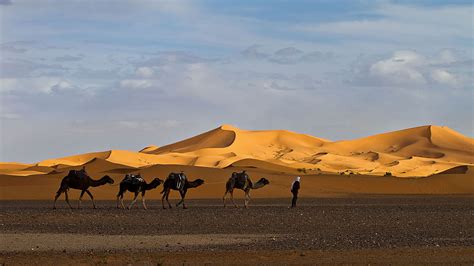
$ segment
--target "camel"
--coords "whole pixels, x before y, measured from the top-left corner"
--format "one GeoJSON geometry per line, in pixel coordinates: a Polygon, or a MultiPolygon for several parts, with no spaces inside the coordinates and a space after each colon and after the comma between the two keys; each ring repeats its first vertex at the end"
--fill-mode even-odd
{"type": "Polygon", "coordinates": [[[232,203],[238,208],[238,207],[234,201],[233,196],[233,189],[242,189],[245,193],[245,202],[244,204],[245,208],[248,208],[248,204],[250,200],[250,193],[251,189],[257,189],[261,188],[270,183],[266,178],[262,178],[257,182],[253,184],[248,174],[244,171],[240,172],[242,173],[233,172],[231,177],[229,179],[226,184],[226,191],[223,197],[224,208],[226,205],[226,194],[230,193],[232,203]]]}
{"type": "Polygon", "coordinates": [[[130,191],[130,192],[134,193],[134,198],[128,207],[128,210],[132,208],[136,201],[139,193],[141,192],[142,202],[143,207],[146,211],[147,208],[145,202],[145,194],[147,190],[155,189],[157,187],[163,182],[160,178],[155,178],[148,184],[139,174],[137,175],[127,174],[123,180],[121,181],[119,191],[117,195],[117,208],[120,208],[119,201],[123,210],[125,207],[123,201],[123,196],[126,191],[130,191]]]}
{"type": "Polygon", "coordinates": [[[195,188],[205,183],[203,179],[197,179],[193,181],[188,181],[186,176],[182,173],[170,173],[166,180],[164,181],[162,195],[163,193],[162,199],[162,203],[163,209],[167,209],[164,204],[164,200],[165,198],[170,209],[172,208],[170,203],[168,199],[169,195],[171,189],[180,191],[181,199],[176,205],[177,208],[181,204],[183,204],[183,209],[187,209],[187,208],[184,202],[185,196],[189,188],[195,188]]]}
{"type": "Polygon", "coordinates": [[[53,209],[56,209],[56,204],[57,200],[62,193],[65,193],[65,199],[70,208],[72,209],[68,196],[68,192],[69,188],[81,190],[81,193],[79,198],[78,209],[82,208],[81,207],[82,199],[84,193],[87,193],[91,199],[93,204],[93,208],[96,209],[96,207],[93,196],[89,190],[89,187],[96,187],[104,185],[108,183],[113,185],[114,180],[107,175],[98,180],[92,179],[86,172],[84,167],[80,170],[70,170],[67,176],[62,179],[59,189],[56,194],[54,201],[53,209]]]}

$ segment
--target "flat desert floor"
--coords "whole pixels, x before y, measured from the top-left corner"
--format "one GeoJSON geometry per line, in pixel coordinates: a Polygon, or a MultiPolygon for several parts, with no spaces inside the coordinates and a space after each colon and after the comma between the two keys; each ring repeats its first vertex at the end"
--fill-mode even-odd
{"type": "Polygon", "coordinates": [[[51,209],[52,201],[0,201],[0,265],[20,264],[54,265],[73,264],[134,264],[138,265],[161,264],[269,264],[366,263],[401,264],[463,264],[472,265],[474,261],[474,196],[358,196],[342,198],[301,198],[299,208],[287,209],[289,199],[253,199],[250,209],[222,208],[220,200],[187,200],[189,209],[174,208],[170,210],[163,210],[159,201],[148,201],[149,210],[143,210],[139,204],[132,210],[115,209],[115,201],[98,201],[98,209],[91,209],[90,202],[84,202],[82,210],[74,209],[70,211],[62,201],[57,210],[51,209]]]}

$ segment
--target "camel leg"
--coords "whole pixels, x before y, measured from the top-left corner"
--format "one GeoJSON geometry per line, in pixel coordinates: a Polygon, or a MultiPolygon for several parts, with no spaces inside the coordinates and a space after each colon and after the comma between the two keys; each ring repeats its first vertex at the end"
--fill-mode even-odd
{"type": "Polygon", "coordinates": [[[65,199],[70,208],[73,209],[69,201],[68,192],[67,191],[63,192],[65,193],[65,199]]]}
{"type": "Polygon", "coordinates": [[[56,209],[56,204],[57,200],[60,196],[62,193],[63,192],[59,191],[56,193],[56,195],[54,200],[53,209],[56,209]]]}
{"type": "Polygon", "coordinates": [[[233,195],[233,191],[230,191],[231,201],[236,208],[238,208],[238,207],[234,200],[233,195]]]}
{"type": "Polygon", "coordinates": [[[96,206],[93,196],[89,190],[84,191],[88,194],[91,199],[93,206],[94,209],[96,209],[96,206]]]}
{"type": "Polygon", "coordinates": [[[166,200],[170,209],[172,208],[172,207],[169,201],[169,196],[170,190],[168,190],[166,194],[166,200]]]}
{"type": "Polygon", "coordinates": [[[124,193],[122,193],[120,197],[120,202],[122,210],[123,209],[125,209],[124,201],[123,197],[124,199],[124,193]]]}
{"type": "Polygon", "coordinates": [[[135,192],[134,199],[133,200],[128,207],[129,211],[135,203],[137,199],[138,195],[138,192],[135,192]]]}
{"type": "Polygon", "coordinates": [[[122,209],[126,209],[125,208],[123,197],[123,194],[120,199],[121,207],[122,209]]]}
{"type": "Polygon", "coordinates": [[[248,208],[248,204],[250,200],[250,197],[249,192],[246,192],[245,195],[245,208],[248,208]]]}
{"type": "Polygon", "coordinates": [[[123,194],[119,194],[121,195],[117,196],[117,207],[118,209],[122,208],[120,209],[125,209],[125,208],[123,200],[124,195],[123,194]]]}
{"type": "Polygon", "coordinates": [[[121,189],[117,195],[117,199],[116,204],[118,210],[120,207],[119,203],[121,200],[122,198],[123,200],[123,192],[121,189]]]}
{"type": "Polygon", "coordinates": [[[82,201],[83,196],[85,192],[85,190],[82,190],[80,195],[78,205],[78,209],[81,209],[82,201]]]}
{"type": "Polygon", "coordinates": [[[121,194],[117,195],[116,202],[116,206],[118,210],[120,208],[119,204],[120,200],[120,195],[121,194]]]}
{"type": "Polygon", "coordinates": [[[181,200],[176,204],[176,208],[177,207],[181,204],[185,202],[184,201],[183,195],[180,191],[181,200]]]}
{"type": "Polygon", "coordinates": [[[142,204],[144,209],[147,210],[146,204],[145,201],[145,191],[143,191],[142,194],[142,204]]]}
{"type": "Polygon", "coordinates": [[[180,192],[181,198],[181,199],[176,205],[177,208],[180,204],[183,204],[183,208],[186,209],[187,207],[185,205],[184,200],[186,192],[180,192]]]}
{"type": "Polygon", "coordinates": [[[162,208],[165,209],[166,209],[165,205],[164,204],[164,200],[166,196],[166,191],[164,191],[162,197],[162,208]]]}
{"type": "Polygon", "coordinates": [[[187,208],[184,201],[186,193],[185,191],[182,196],[182,199],[183,209],[187,209],[187,208]]]}
{"type": "Polygon", "coordinates": [[[226,196],[228,192],[227,189],[223,197],[223,205],[225,209],[226,206],[226,196]]]}

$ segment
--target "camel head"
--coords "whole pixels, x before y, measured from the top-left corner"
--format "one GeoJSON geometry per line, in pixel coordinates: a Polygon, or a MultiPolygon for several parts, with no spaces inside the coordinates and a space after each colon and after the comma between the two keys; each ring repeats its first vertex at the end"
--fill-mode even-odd
{"type": "Polygon", "coordinates": [[[110,176],[106,175],[105,176],[101,178],[101,179],[105,181],[105,183],[113,184],[114,182],[114,181],[110,176]]]}
{"type": "Polygon", "coordinates": [[[191,182],[189,182],[191,188],[192,187],[197,187],[202,185],[203,183],[204,185],[204,180],[202,179],[197,179],[191,182]]]}
{"type": "Polygon", "coordinates": [[[265,178],[261,178],[258,182],[258,183],[262,183],[262,184],[266,185],[270,184],[269,180],[268,180],[265,178]]]}
{"type": "Polygon", "coordinates": [[[163,184],[163,180],[162,180],[158,178],[154,178],[150,183],[149,185],[154,188],[158,187],[162,182],[163,184]]]}

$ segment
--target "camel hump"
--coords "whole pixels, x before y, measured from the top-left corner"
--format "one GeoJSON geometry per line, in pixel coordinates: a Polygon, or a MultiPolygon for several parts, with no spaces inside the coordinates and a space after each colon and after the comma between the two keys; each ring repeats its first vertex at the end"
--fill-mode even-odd
{"type": "Polygon", "coordinates": [[[82,179],[84,179],[88,177],[87,173],[83,170],[70,170],[68,174],[68,176],[74,177],[82,179]]]}

